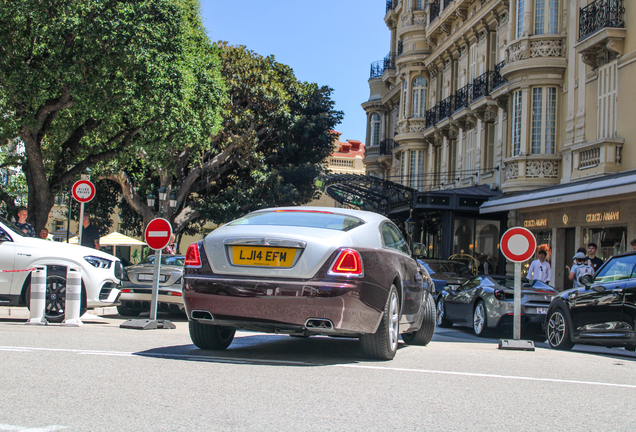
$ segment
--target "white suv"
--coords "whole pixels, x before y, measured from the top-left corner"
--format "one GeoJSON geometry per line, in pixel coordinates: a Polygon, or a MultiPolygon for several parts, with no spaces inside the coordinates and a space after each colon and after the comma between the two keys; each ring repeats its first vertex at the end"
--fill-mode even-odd
{"type": "MultiPolygon", "coordinates": [[[[64,316],[67,266],[79,267],[82,278],[82,298],[80,314],[84,313],[86,309],[117,304],[120,293],[120,283],[123,267],[119,259],[109,254],[97,250],[75,245],[27,237],[11,223],[0,217],[0,270],[24,270],[40,266],[47,266],[47,287],[45,317],[50,322],[63,322],[64,316]]],[[[31,271],[15,271],[13,272],[0,272],[0,306],[29,306],[31,271]]]]}

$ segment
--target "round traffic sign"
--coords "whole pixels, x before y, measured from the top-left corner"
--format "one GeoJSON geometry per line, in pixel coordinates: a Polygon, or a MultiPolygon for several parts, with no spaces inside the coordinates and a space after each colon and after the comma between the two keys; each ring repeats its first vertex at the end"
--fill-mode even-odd
{"type": "Polygon", "coordinates": [[[145,240],[148,246],[154,250],[164,249],[169,243],[172,233],[172,228],[170,222],[162,218],[157,218],[150,221],[145,230],[145,240]]]}
{"type": "Polygon", "coordinates": [[[95,196],[96,190],[94,184],[88,180],[79,180],[73,184],[72,191],[73,196],[77,201],[81,203],[85,203],[91,201],[95,196]]]}
{"type": "Polygon", "coordinates": [[[514,227],[506,231],[501,238],[501,249],[504,255],[509,261],[516,262],[523,262],[528,260],[534,255],[536,248],[536,238],[528,229],[520,227],[514,227]]]}

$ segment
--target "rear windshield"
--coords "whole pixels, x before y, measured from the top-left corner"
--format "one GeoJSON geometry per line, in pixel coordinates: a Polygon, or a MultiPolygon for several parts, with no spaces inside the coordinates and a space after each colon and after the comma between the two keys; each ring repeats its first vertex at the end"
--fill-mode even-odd
{"type": "Polygon", "coordinates": [[[429,262],[428,265],[434,273],[454,273],[461,276],[472,276],[472,272],[467,266],[462,263],[444,262],[429,262]]]}
{"type": "MultiPolygon", "coordinates": [[[[162,255],[161,260],[161,264],[179,266],[183,266],[185,258],[186,257],[182,256],[162,255]]],[[[154,255],[150,255],[143,260],[142,260],[140,264],[153,264],[155,260],[154,255]]]]}
{"type": "Polygon", "coordinates": [[[333,213],[325,211],[280,210],[264,212],[249,214],[228,224],[231,225],[258,225],[281,226],[287,226],[328,229],[342,231],[348,231],[366,223],[358,218],[347,215],[333,213]]]}

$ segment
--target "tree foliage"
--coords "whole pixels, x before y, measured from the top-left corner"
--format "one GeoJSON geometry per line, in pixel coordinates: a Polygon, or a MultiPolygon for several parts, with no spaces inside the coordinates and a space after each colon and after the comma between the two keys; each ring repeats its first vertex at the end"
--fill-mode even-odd
{"type": "Polygon", "coordinates": [[[119,0],[105,1],[83,0],[0,0],[0,140],[19,139],[25,146],[25,156],[18,161],[26,176],[30,218],[37,230],[45,224],[56,193],[69,188],[87,166],[102,169],[116,159],[123,165],[143,155],[161,159],[162,152],[176,141],[197,142],[214,132],[220,123],[219,109],[224,97],[224,88],[219,73],[217,55],[201,25],[198,0],[119,0]]]}
{"type": "Polygon", "coordinates": [[[156,184],[166,188],[168,195],[174,193],[177,200],[177,207],[173,210],[166,205],[162,209],[177,234],[189,229],[196,230],[207,221],[222,223],[253,209],[269,206],[304,204],[316,195],[314,179],[325,170],[324,161],[333,150],[334,127],[342,119],[342,113],[334,111],[330,88],[297,80],[291,68],[275,61],[274,57],[263,57],[243,47],[219,43],[222,74],[225,79],[228,95],[222,114],[223,122],[218,132],[211,134],[205,142],[177,142],[159,152],[136,158],[133,164],[110,174],[107,178],[120,183],[126,200],[143,218],[145,224],[160,210],[156,207],[150,210],[143,200],[156,184]]]}

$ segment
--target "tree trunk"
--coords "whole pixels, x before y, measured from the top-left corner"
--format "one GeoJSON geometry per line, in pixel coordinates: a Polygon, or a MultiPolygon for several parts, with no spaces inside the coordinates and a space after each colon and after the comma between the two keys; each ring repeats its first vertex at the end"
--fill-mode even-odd
{"type": "Polygon", "coordinates": [[[29,131],[21,130],[21,137],[25,145],[25,149],[27,157],[26,163],[24,167],[28,190],[28,220],[34,227],[36,233],[46,226],[50,212],[54,204],[54,195],[50,188],[45,172],[43,160],[39,144],[33,136],[37,136],[37,132],[33,133],[29,131]]]}

